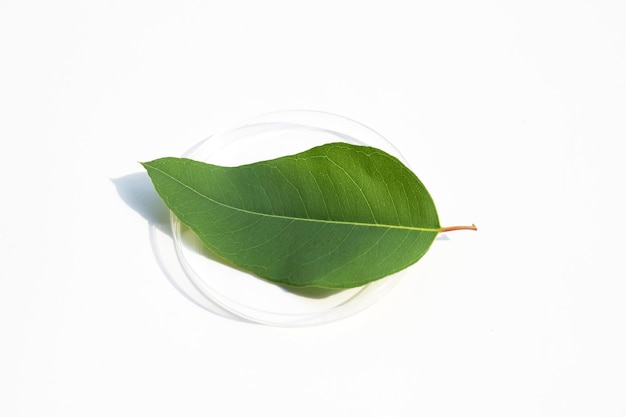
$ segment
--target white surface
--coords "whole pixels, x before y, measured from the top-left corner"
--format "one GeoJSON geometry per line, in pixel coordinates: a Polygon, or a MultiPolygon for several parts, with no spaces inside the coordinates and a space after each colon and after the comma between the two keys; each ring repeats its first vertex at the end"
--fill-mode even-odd
{"type": "Polygon", "coordinates": [[[622,416],[626,414],[626,275],[621,256],[624,251],[624,152],[626,101],[626,15],[622,2],[409,2],[273,1],[81,2],[0,2],[0,135],[2,139],[0,237],[0,416],[218,415],[327,416],[461,416],[622,416]],[[149,245],[149,223],[163,219],[164,211],[142,179],[137,161],[179,154],[218,129],[259,113],[290,108],[316,109],[341,114],[373,127],[396,145],[433,194],[443,224],[477,223],[478,233],[456,232],[412,268],[385,298],[354,317],[322,326],[294,330],[247,324],[213,314],[188,301],[164,276],[149,245]],[[137,210],[152,198],[151,210],[137,210]]]}

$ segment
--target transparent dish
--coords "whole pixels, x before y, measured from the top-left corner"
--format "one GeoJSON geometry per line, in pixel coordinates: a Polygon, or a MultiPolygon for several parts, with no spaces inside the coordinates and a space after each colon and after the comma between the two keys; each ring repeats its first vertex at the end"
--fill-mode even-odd
{"type": "MultiPolygon", "coordinates": [[[[198,304],[211,311],[224,316],[241,320],[275,326],[303,326],[321,324],[341,319],[358,312],[372,304],[388,292],[401,276],[401,272],[361,287],[339,291],[333,290],[287,288],[258,278],[248,273],[224,264],[214,258],[192,231],[170,213],[170,230],[154,229],[153,238],[162,266],[178,289],[198,304]]],[[[355,121],[333,114],[315,111],[284,111],[257,116],[216,134],[199,143],[183,155],[188,158],[225,166],[234,166],[269,159],[300,152],[322,144],[339,141],[376,147],[396,156],[406,164],[404,158],[395,147],[377,132],[355,121]]]]}

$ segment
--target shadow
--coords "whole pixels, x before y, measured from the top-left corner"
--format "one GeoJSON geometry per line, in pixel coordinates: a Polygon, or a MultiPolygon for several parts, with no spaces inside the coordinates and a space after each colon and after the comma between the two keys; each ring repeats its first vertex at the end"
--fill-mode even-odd
{"type": "Polygon", "coordinates": [[[111,180],[116,188],[117,193],[125,204],[147,220],[149,224],[164,224],[169,223],[169,210],[155,190],[153,185],[147,173],[137,173],[131,174],[115,179],[111,180]]]}

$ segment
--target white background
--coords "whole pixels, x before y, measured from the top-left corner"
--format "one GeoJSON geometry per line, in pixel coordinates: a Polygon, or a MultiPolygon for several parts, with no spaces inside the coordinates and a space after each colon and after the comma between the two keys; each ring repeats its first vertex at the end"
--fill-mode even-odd
{"type": "Polygon", "coordinates": [[[299,1],[0,1],[0,416],[218,415],[353,416],[626,416],[626,275],[624,267],[624,144],[626,137],[626,12],[621,1],[427,2],[299,1]],[[291,108],[315,109],[341,114],[370,126],[392,141],[431,191],[444,225],[477,223],[479,232],[457,232],[412,267],[389,295],[357,315],[331,324],[305,328],[275,328],[222,318],[193,304],[170,283],[154,258],[148,233],[150,221],[164,213],[150,188],[122,189],[124,177],[143,172],[137,162],[180,153],[216,131],[255,114],[291,108]],[[153,214],[134,210],[148,199],[155,204],[153,214]]]}

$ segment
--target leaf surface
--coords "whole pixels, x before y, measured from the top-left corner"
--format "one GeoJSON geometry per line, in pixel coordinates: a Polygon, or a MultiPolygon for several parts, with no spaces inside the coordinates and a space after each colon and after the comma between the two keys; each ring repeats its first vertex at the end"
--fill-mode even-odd
{"type": "Polygon", "coordinates": [[[349,288],[363,285],[403,269],[419,260],[427,251],[440,229],[437,213],[431,197],[419,179],[396,158],[376,148],[332,142],[298,154],[236,167],[224,167],[182,158],[163,158],[142,164],[147,170],[158,193],[180,221],[190,227],[210,250],[227,261],[260,277],[281,284],[302,287],[349,288]]]}

